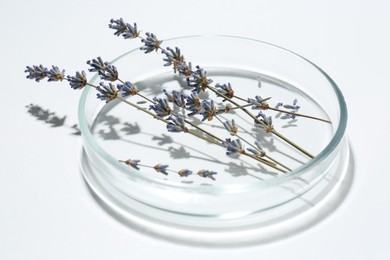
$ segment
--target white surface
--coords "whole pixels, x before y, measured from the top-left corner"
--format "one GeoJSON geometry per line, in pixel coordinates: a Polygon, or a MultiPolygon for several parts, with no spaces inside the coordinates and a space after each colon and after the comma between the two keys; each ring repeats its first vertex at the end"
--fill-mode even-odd
{"type": "Polygon", "coordinates": [[[390,176],[387,164],[390,153],[388,133],[390,122],[388,114],[390,42],[390,2],[385,0],[325,1],[213,1],[209,0],[187,1],[83,1],[68,0],[64,1],[5,1],[0,8],[1,56],[0,149],[0,259],[249,259],[390,259],[388,240],[390,212],[390,176]],[[111,17],[137,22],[141,30],[154,32],[162,38],[194,34],[227,34],[259,39],[279,45],[301,54],[321,67],[334,79],[344,93],[349,109],[348,135],[355,157],[355,179],[350,193],[342,205],[329,217],[309,230],[290,238],[270,244],[238,249],[212,249],[187,247],[158,240],[131,230],[108,215],[92,198],[83,180],[78,167],[79,137],[70,135],[71,130],[64,127],[52,128],[28,115],[25,106],[31,103],[37,104],[59,115],[67,115],[66,123],[70,125],[77,122],[76,110],[79,96],[65,84],[36,83],[25,79],[24,66],[42,63],[48,66],[54,63],[71,71],[85,69],[85,61],[100,55],[105,59],[111,59],[139,44],[115,37],[106,25],[111,17]]]}

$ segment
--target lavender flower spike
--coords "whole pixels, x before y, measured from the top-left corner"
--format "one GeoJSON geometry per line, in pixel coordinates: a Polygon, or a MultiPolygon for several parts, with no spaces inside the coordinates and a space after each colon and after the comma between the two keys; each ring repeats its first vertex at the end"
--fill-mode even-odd
{"type": "Polygon", "coordinates": [[[263,157],[267,154],[266,153],[262,148],[259,143],[260,142],[255,141],[255,146],[256,144],[257,149],[249,148],[247,148],[247,150],[254,154],[254,155],[259,157],[263,157]]]}
{"type": "Polygon", "coordinates": [[[83,71],[80,72],[82,73],[78,72],[77,71],[75,76],[67,76],[67,79],[70,84],[72,89],[80,89],[84,88],[87,84],[87,82],[86,73],[83,71]]]}
{"type": "Polygon", "coordinates": [[[113,34],[119,36],[123,35],[124,39],[138,38],[140,32],[137,29],[137,25],[135,22],[133,26],[128,23],[125,23],[123,19],[121,18],[116,20],[112,19],[110,21],[109,28],[116,30],[117,31],[113,34]]]}
{"type": "Polygon", "coordinates": [[[184,108],[186,103],[185,102],[185,98],[184,94],[183,94],[176,90],[173,90],[172,93],[169,93],[167,90],[163,89],[164,94],[167,96],[169,102],[172,102],[179,107],[180,107],[184,108]]]}
{"type": "Polygon", "coordinates": [[[258,112],[260,113],[256,116],[259,118],[260,118],[261,123],[255,123],[255,127],[257,127],[262,129],[267,133],[272,132],[274,128],[273,129],[272,118],[271,116],[267,117],[262,112],[258,112]]]}
{"type": "Polygon", "coordinates": [[[118,90],[122,92],[122,97],[131,96],[133,96],[137,94],[138,92],[138,90],[136,86],[130,82],[126,81],[122,86],[122,84],[118,84],[117,86],[118,90]]]}
{"type": "MultiPolygon", "coordinates": [[[[293,113],[297,113],[300,108],[299,104],[298,106],[297,103],[297,99],[294,99],[294,100],[292,105],[286,104],[283,105],[284,108],[291,109],[292,114],[293,113]]],[[[296,117],[295,115],[291,114],[286,114],[281,117],[283,119],[295,119],[296,117]]]]}
{"type": "Polygon", "coordinates": [[[209,178],[215,181],[216,180],[214,176],[212,176],[217,174],[218,173],[213,171],[207,170],[200,170],[196,173],[200,176],[205,178],[209,178]]]}
{"type": "Polygon", "coordinates": [[[183,169],[178,172],[179,176],[184,177],[189,177],[187,176],[192,175],[193,172],[187,169],[183,169]]]}
{"type": "Polygon", "coordinates": [[[185,122],[182,116],[178,115],[174,115],[176,116],[171,116],[166,119],[172,121],[172,123],[167,124],[167,130],[170,132],[188,132],[188,130],[186,126],[185,127],[185,122]]]}
{"type": "Polygon", "coordinates": [[[104,62],[101,57],[97,57],[97,59],[94,59],[87,61],[87,64],[91,66],[91,68],[87,70],[91,72],[96,72],[100,75],[101,79],[109,81],[115,81],[119,78],[119,74],[116,67],[107,62],[104,62]]]}
{"type": "Polygon", "coordinates": [[[103,81],[102,83],[101,81],[100,86],[97,86],[96,89],[99,93],[97,93],[97,98],[107,102],[105,103],[107,103],[117,98],[119,90],[111,83],[108,83],[108,85],[104,85],[103,81]]]}
{"type": "Polygon", "coordinates": [[[202,90],[203,91],[205,91],[208,86],[213,82],[212,80],[207,78],[207,72],[198,66],[196,66],[197,70],[192,72],[192,73],[191,77],[188,77],[187,80],[187,84],[188,86],[193,88],[193,90],[191,91],[198,93],[202,90]]]}
{"type": "Polygon", "coordinates": [[[62,81],[65,77],[64,72],[65,74],[65,70],[60,71],[60,70],[56,65],[55,67],[53,64],[52,69],[50,69],[47,75],[48,77],[48,81],[62,81]]]}
{"type": "Polygon", "coordinates": [[[234,90],[232,88],[230,83],[226,84],[216,84],[215,86],[218,90],[218,92],[229,98],[233,98],[234,96],[234,90]]]}
{"type": "Polygon", "coordinates": [[[186,95],[185,97],[186,101],[186,109],[192,112],[188,115],[191,116],[192,116],[199,113],[201,109],[201,102],[199,98],[197,93],[196,92],[192,92],[190,95],[186,95]]]}
{"type": "Polygon", "coordinates": [[[175,50],[174,50],[169,47],[165,48],[167,49],[162,50],[162,52],[166,57],[162,59],[166,62],[164,65],[164,66],[168,66],[173,65],[174,70],[175,74],[177,70],[177,65],[185,61],[184,60],[183,54],[182,56],[180,50],[178,47],[175,47],[175,50]]]}
{"type": "Polygon", "coordinates": [[[140,169],[138,165],[140,162],[140,160],[133,160],[129,159],[125,161],[119,161],[125,163],[127,165],[132,167],[137,170],[139,170],[140,169]]]}
{"type": "Polygon", "coordinates": [[[48,76],[49,70],[41,65],[38,66],[36,65],[31,66],[33,67],[27,66],[25,72],[29,74],[26,77],[26,78],[31,79],[35,79],[36,82],[38,82],[48,76]]]}
{"type": "Polygon", "coordinates": [[[151,105],[149,109],[149,110],[153,110],[158,116],[163,117],[167,116],[171,114],[171,109],[169,106],[168,101],[167,99],[159,98],[154,97],[153,100],[156,103],[152,105],[151,105]]]}
{"type": "Polygon", "coordinates": [[[146,33],[146,39],[142,39],[142,42],[145,44],[140,49],[144,51],[146,52],[144,53],[149,53],[153,51],[157,51],[159,49],[162,42],[161,40],[158,40],[156,36],[152,33],[146,33]]]}
{"type": "Polygon", "coordinates": [[[238,128],[235,124],[235,122],[233,118],[232,120],[228,120],[224,122],[223,121],[223,125],[228,132],[233,135],[237,133],[238,132],[238,128]]]}
{"type": "Polygon", "coordinates": [[[245,152],[241,142],[240,139],[232,140],[228,139],[223,145],[227,148],[227,150],[226,154],[228,155],[241,154],[245,152]]]}
{"type": "Polygon", "coordinates": [[[170,166],[168,165],[158,164],[153,167],[157,172],[160,172],[166,175],[168,175],[167,168],[170,166]]]}
{"type": "Polygon", "coordinates": [[[207,120],[206,119],[209,121],[211,121],[216,114],[217,112],[216,106],[215,108],[213,100],[209,101],[210,100],[203,100],[201,104],[201,109],[200,114],[204,115],[203,116],[202,122],[203,121],[207,120]]]}
{"type": "Polygon", "coordinates": [[[264,100],[261,96],[255,96],[255,99],[248,98],[247,102],[251,104],[252,104],[252,109],[256,109],[265,110],[269,108],[269,104],[265,101],[264,100]]]}

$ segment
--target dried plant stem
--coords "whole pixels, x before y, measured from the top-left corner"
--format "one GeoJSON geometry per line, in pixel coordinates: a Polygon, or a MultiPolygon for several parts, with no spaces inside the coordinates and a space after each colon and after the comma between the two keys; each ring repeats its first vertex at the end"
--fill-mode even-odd
{"type": "MultiPolygon", "coordinates": [[[[280,165],[281,166],[289,171],[292,171],[291,168],[288,167],[278,161],[267,155],[265,155],[263,156],[276,164],[276,165],[280,165]]],[[[261,152],[260,150],[248,141],[237,134],[235,134],[235,136],[242,140],[244,142],[251,146],[252,148],[260,152],[261,152]]]]}
{"type": "Polygon", "coordinates": [[[273,163],[261,158],[248,153],[244,151],[243,150],[242,154],[256,160],[269,166],[283,173],[287,173],[286,171],[274,165],[273,163]]]}
{"type": "MultiPolygon", "coordinates": [[[[241,110],[251,117],[255,122],[259,124],[264,125],[265,124],[261,121],[254,115],[245,108],[241,106],[236,102],[225,95],[218,92],[214,87],[207,85],[207,88],[213,92],[217,95],[219,95],[228,101],[236,106],[241,108],[241,110]]],[[[311,158],[313,158],[315,157],[292,141],[282,135],[274,130],[271,131],[271,132],[295,148],[311,158]]]]}
{"type": "MultiPolygon", "coordinates": [[[[252,158],[256,158],[263,163],[267,164],[269,166],[278,170],[280,169],[276,166],[279,165],[283,167],[289,171],[291,171],[291,169],[280,163],[274,159],[268,156],[265,157],[269,159],[272,161],[269,161],[258,156],[249,156],[252,158]]],[[[248,141],[236,133],[229,133],[234,136],[235,136],[250,146],[257,151],[261,152],[260,150],[248,141]]],[[[220,120],[221,124],[223,124],[222,120],[219,117],[215,116],[219,122],[220,120]]],[[[247,156],[250,155],[245,152],[241,154],[243,154],[247,156]]]]}
{"type": "MultiPolygon", "coordinates": [[[[332,124],[332,122],[328,120],[312,116],[298,113],[289,111],[276,108],[270,107],[269,107],[266,109],[263,110],[267,110],[267,109],[275,111],[284,113],[307,118],[320,121],[327,123],[332,124]]],[[[249,102],[243,98],[242,98],[238,96],[234,95],[234,98],[238,99],[245,102],[249,102]]],[[[272,98],[270,97],[263,99],[262,102],[266,101],[272,98]]],[[[241,106],[242,107],[244,107],[252,105],[253,104],[250,104],[241,106]]],[[[239,108],[238,106],[237,108],[239,108]]]]}
{"type": "MultiPolygon", "coordinates": [[[[153,113],[148,110],[137,105],[123,98],[118,96],[117,98],[121,101],[139,110],[148,114],[154,118],[163,122],[167,124],[170,124],[171,122],[153,113]]],[[[208,138],[197,133],[191,130],[189,130],[185,132],[202,139],[208,142],[216,144],[221,145],[220,142],[210,138],[208,138]]]]}
{"type": "Polygon", "coordinates": [[[324,122],[331,124],[332,124],[332,122],[328,120],[323,119],[311,116],[288,111],[275,108],[270,107],[267,109],[271,110],[284,113],[294,115],[296,116],[303,117],[316,120],[324,122]]]}
{"type": "Polygon", "coordinates": [[[275,135],[277,136],[286,142],[293,146],[300,151],[306,155],[311,158],[314,158],[314,156],[299,146],[279,133],[278,133],[274,128],[271,132],[275,135]]]}

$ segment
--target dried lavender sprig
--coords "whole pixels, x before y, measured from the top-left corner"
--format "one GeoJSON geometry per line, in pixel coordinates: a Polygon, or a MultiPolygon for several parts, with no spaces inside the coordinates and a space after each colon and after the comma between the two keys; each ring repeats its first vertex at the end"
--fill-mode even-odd
{"type": "Polygon", "coordinates": [[[209,178],[215,181],[216,180],[214,176],[215,175],[218,173],[213,171],[207,170],[200,170],[196,173],[200,176],[205,178],[209,178]]]}
{"type": "Polygon", "coordinates": [[[90,67],[88,70],[91,72],[97,72],[101,78],[102,79],[108,81],[114,81],[118,80],[119,74],[117,68],[113,65],[108,62],[102,61],[104,60],[100,57],[95,58],[97,59],[88,60],[87,63],[90,67]]]}
{"type": "Polygon", "coordinates": [[[162,42],[162,41],[157,39],[156,35],[152,34],[154,33],[148,33],[147,31],[146,36],[146,38],[140,40],[145,44],[140,49],[144,51],[145,53],[149,53],[153,51],[156,51],[161,48],[160,46],[162,42]]]}
{"type": "Polygon", "coordinates": [[[216,117],[224,126],[227,131],[233,136],[237,137],[239,141],[240,140],[246,143],[253,148],[247,148],[247,150],[251,152],[257,157],[265,157],[273,162],[274,163],[271,163],[265,160],[264,161],[267,165],[273,167],[277,165],[279,165],[290,171],[291,171],[291,169],[283,164],[274,159],[266,154],[264,150],[262,149],[257,141],[255,141],[255,146],[238,134],[238,128],[235,124],[234,119],[223,122],[219,117],[216,117]]]}
{"type": "Polygon", "coordinates": [[[168,100],[164,98],[160,98],[154,97],[153,100],[154,101],[152,105],[150,105],[149,110],[153,110],[159,117],[164,117],[170,115],[172,110],[169,105],[168,100]]]}
{"type": "MultiPolygon", "coordinates": [[[[120,160],[118,161],[124,163],[127,165],[132,167],[137,170],[140,170],[140,167],[152,168],[153,169],[157,172],[168,176],[168,172],[171,172],[176,173],[181,177],[187,177],[193,174],[193,171],[186,169],[182,169],[178,171],[168,169],[169,165],[164,164],[160,164],[160,163],[153,166],[150,165],[140,164],[140,160],[136,160],[129,159],[125,160],[120,160]]],[[[209,178],[213,180],[214,181],[216,180],[214,176],[218,173],[214,171],[206,170],[202,169],[197,172],[197,175],[204,178],[209,178]]]]}
{"type": "Polygon", "coordinates": [[[61,71],[58,67],[53,65],[52,68],[53,69],[50,69],[47,76],[48,76],[48,81],[62,81],[65,77],[65,70],[63,70],[61,71]]]}
{"type": "Polygon", "coordinates": [[[228,84],[216,84],[215,87],[219,92],[230,98],[233,98],[234,96],[234,92],[233,88],[232,88],[230,83],[226,83],[228,84]]]}
{"type": "Polygon", "coordinates": [[[123,19],[122,18],[118,19],[111,19],[108,27],[117,31],[113,34],[119,36],[123,36],[124,39],[130,39],[139,37],[140,32],[137,29],[137,24],[131,25],[129,23],[125,23],[123,19]]]}
{"type": "Polygon", "coordinates": [[[88,85],[88,81],[86,75],[87,74],[83,71],[80,72],[76,72],[76,75],[74,76],[67,75],[67,79],[70,84],[71,88],[76,90],[77,89],[81,89],[88,85]]]}
{"type": "Polygon", "coordinates": [[[30,66],[26,66],[26,68],[25,72],[29,74],[25,77],[29,79],[33,79],[37,82],[47,77],[49,70],[45,67],[42,65],[33,65],[32,67],[30,66]]]}
{"type": "MultiPolygon", "coordinates": [[[[160,47],[162,41],[158,40],[156,36],[150,33],[146,33],[147,37],[146,39],[141,38],[138,33],[133,36],[135,37],[127,37],[130,38],[135,38],[139,37],[146,45],[140,48],[147,53],[160,49],[162,50],[162,53],[166,55],[166,59],[162,59],[167,62],[164,66],[174,65],[174,72],[178,71],[182,74],[186,76],[192,76],[197,73],[196,77],[189,80],[187,77],[187,80],[192,81],[199,82],[201,77],[204,83],[205,79],[210,80],[204,75],[202,76],[203,72],[196,71],[192,71],[191,64],[187,65],[182,54],[181,53],[179,48],[175,46],[175,50],[168,47],[165,50],[160,47]]],[[[270,109],[281,112],[285,113],[317,120],[329,123],[332,123],[327,120],[315,117],[282,110],[278,110],[271,108],[270,109]]],[[[222,92],[226,96],[239,99],[243,101],[248,101],[233,94],[235,93],[228,84],[226,90],[224,88],[222,92]]],[[[124,23],[122,17],[118,20],[111,19],[111,23],[115,22],[121,24],[122,31],[124,28],[124,23]]],[[[199,92],[201,88],[206,89],[206,84],[199,88],[199,84],[195,84],[195,91],[199,92]]],[[[119,36],[122,33],[117,31],[115,34],[119,36]]],[[[113,29],[118,29],[110,25],[109,27],[113,29]]],[[[288,142],[288,143],[294,146],[292,141],[288,142]]],[[[220,84],[215,87],[219,88],[220,84]]],[[[258,84],[261,84],[260,80],[258,84]]],[[[287,141],[287,138],[283,139],[287,141]]],[[[136,25],[134,22],[135,27],[136,29],[136,25]]],[[[301,150],[301,148],[297,150],[301,150]]]]}
{"type": "Polygon", "coordinates": [[[156,172],[163,173],[163,174],[168,175],[167,168],[170,166],[168,165],[162,164],[158,164],[156,165],[152,168],[156,170],[156,172]]]}
{"type": "MultiPolygon", "coordinates": [[[[153,113],[148,110],[141,107],[119,96],[117,98],[121,101],[135,108],[144,112],[157,119],[158,120],[165,122],[166,124],[170,124],[171,122],[168,120],[153,113]]],[[[215,139],[208,138],[197,133],[191,130],[190,129],[187,133],[202,139],[210,143],[212,143],[220,145],[220,142],[213,140],[215,139]]]]}
{"type": "Polygon", "coordinates": [[[196,66],[196,70],[192,72],[191,76],[186,79],[189,87],[193,88],[193,90],[191,91],[198,93],[201,91],[205,91],[208,87],[213,81],[212,80],[207,78],[207,73],[204,69],[199,66],[196,66]]]}
{"type": "Polygon", "coordinates": [[[129,166],[130,166],[137,170],[140,170],[139,166],[140,160],[136,160],[128,159],[126,160],[119,160],[119,162],[122,162],[129,166]]]}
{"type": "Polygon", "coordinates": [[[183,117],[179,115],[175,115],[167,118],[167,120],[173,121],[171,123],[167,124],[167,130],[170,132],[188,132],[188,128],[185,126],[185,122],[183,117]]]}
{"type": "Polygon", "coordinates": [[[71,76],[69,75],[65,76],[65,70],[61,70],[56,66],[53,65],[50,70],[42,65],[36,65],[31,66],[27,66],[25,72],[28,73],[27,78],[30,79],[34,79],[38,82],[47,77],[49,82],[54,81],[58,81],[67,80],[70,84],[71,88],[76,89],[81,89],[88,85],[92,86],[94,85],[89,84],[84,71],[76,72],[76,76],[71,76]]]}
{"type": "Polygon", "coordinates": [[[271,162],[260,157],[250,154],[247,153],[244,148],[242,144],[240,139],[232,140],[231,138],[227,138],[226,140],[222,142],[222,144],[227,150],[226,154],[229,155],[233,155],[237,154],[247,156],[258,161],[267,165],[283,173],[286,173],[286,171],[278,167],[276,163],[275,162],[271,162]]]}
{"type": "Polygon", "coordinates": [[[110,82],[106,85],[102,82],[100,82],[100,85],[96,87],[96,90],[100,93],[97,93],[97,98],[107,102],[105,103],[107,103],[117,98],[118,97],[119,89],[114,85],[110,82]]]}
{"type": "Polygon", "coordinates": [[[117,87],[120,92],[121,90],[122,97],[131,96],[137,95],[138,94],[138,90],[136,86],[137,85],[135,85],[128,81],[127,81],[122,84],[118,84],[117,87]]]}
{"type": "MultiPolygon", "coordinates": [[[[155,98],[152,100],[137,93],[137,95],[139,95],[146,100],[151,103],[152,110],[156,109],[163,114],[164,114],[168,113],[168,109],[166,108],[167,104],[169,108],[168,103],[166,99],[161,99],[155,98]],[[157,103],[156,101],[160,100],[161,102],[157,103]]],[[[183,132],[187,132],[190,131],[186,128],[183,128],[184,124],[181,120],[182,119],[178,120],[172,124],[173,123],[168,123],[167,126],[168,131],[173,132],[180,132],[181,127],[183,132]]],[[[190,125],[214,139],[220,141],[218,142],[222,142],[222,139],[221,139],[208,131],[194,124],[190,121],[186,119],[183,118],[184,122],[190,125]]],[[[180,115],[174,114],[170,108],[169,109],[169,115],[182,118],[183,117],[180,115]]],[[[172,122],[172,118],[167,118],[167,120],[171,120],[172,122]]],[[[170,94],[167,94],[168,98],[169,98],[170,94]]],[[[121,85],[118,85],[118,89],[119,87],[121,85]]]]}
{"type": "MultiPolygon", "coordinates": [[[[272,127],[272,131],[269,131],[274,134],[278,137],[306,155],[311,158],[314,158],[314,156],[289,139],[279,133],[272,127]]],[[[266,125],[254,115],[245,108],[241,108],[242,111],[244,112],[254,120],[256,124],[262,125],[267,128],[269,127],[266,125]]],[[[238,107],[241,107],[238,103],[222,94],[219,93],[219,95],[238,107]]],[[[216,90],[210,86],[207,87],[216,94],[217,90],[216,90]]]]}
{"type": "MultiPolygon", "coordinates": [[[[294,116],[289,118],[294,119],[295,117],[295,116],[307,118],[320,121],[327,123],[332,124],[332,122],[328,120],[316,117],[303,114],[298,113],[293,111],[289,111],[281,109],[279,109],[281,103],[276,104],[279,105],[274,108],[272,107],[270,107],[267,109],[283,113],[294,116]]],[[[284,105],[283,107],[288,108],[295,108],[293,107],[288,105],[284,105]]]]}

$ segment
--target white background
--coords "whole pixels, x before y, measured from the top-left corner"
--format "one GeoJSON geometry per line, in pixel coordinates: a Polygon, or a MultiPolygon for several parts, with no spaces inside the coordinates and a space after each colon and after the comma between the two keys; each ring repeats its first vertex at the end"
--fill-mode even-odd
{"type": "Polygon", "coordinates": [[[390,231],[390,206],[389,135],[390,121],[389,116],[390,2],[386,0],[322,1],[203,0],[191,1],[158,0],[140,1],[78,1],[74,0],[58,1],[6,1],[0,4],[0,74],[1,78],[0,129],[0,259],[244,259],[390,259],[389,235],[390,231]],[[85,68],[85,61],[98,56],[110,60],[139,44],[112,36],[114,32],[106,27],[110,18],[120,18],[136,22],[141,30],[154,32],[162,39],[178,36],[200,34],[226,34],[260,39],[284,47],[300,54],[322,67],[338,84],[345,96],[349,110],[348,135],[355,157],[354,184],[344,203],[330,216],[315,226],[295,236],[269,244],[237,249],[194,248],[158,240],[131,230],[114,219],[99,206],[90,194],[78,168],[80,137],[71,135],[72,129],[64,127],[53,128],[29,115],[25,106],[32,102],[61,116],[67,115],[66,124],[70,126],[77,122],[76,112],[79,95],[65,84],[36,83],[25,79],[24,66],[42,63],[48,66],[55,64],[67,69],[68,73],[85,68]]]}

